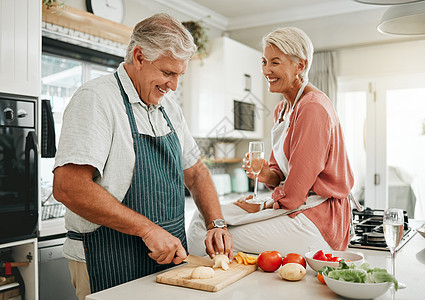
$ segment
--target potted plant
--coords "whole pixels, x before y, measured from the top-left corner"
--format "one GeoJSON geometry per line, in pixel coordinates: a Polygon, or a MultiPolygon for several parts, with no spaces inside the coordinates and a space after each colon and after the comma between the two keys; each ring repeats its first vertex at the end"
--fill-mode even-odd
{"type": "Polygon", "coordinates": [[[53,0],[42,0],[43,5],[46,5],[47,9],[49,9],[53,7],[56,7],[58,10],[61,6],[62,7],[62,11],[66,8],[65,1],[66,0],[61,1],[53,0]]]}
{"type": "Polygon", "coordinates": [[[206,33],[206,29],[202,20],[198,21],[190,21],[182,22],[182,24],[186,27],[193,37],[194,41],[198,48],[195,56],[201,59],[207,56],[208,54],[207,43],[208,45],[208,37],[206,33]]]}

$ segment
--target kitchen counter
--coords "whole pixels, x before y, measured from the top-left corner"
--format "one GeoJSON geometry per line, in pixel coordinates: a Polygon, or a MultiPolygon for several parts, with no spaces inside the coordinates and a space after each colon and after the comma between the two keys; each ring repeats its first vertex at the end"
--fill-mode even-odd
{"type": "Polygon", "coordinates": [[[60,217],[62,218],[57,218],[46,220],[41,221],[41,225],[39,229],[39,233],[38,236],[40,237],[44,237],[62,234],[64,234],[68,231],[65,228],[65,222],[64,217],[60,217]]]}
{"type": "MultiPolygon", "coordinates": [[[[301,281],[291,282],[280,279],[278,272],[268,273],[258,270],[251,274],[215,293],[157,283],[155,279],[157,274],[153,274],[115,287],[87,296],[85,300],[131,300],[140,298],[147,299],[183,299],[187,300],[212,299],[230,299],[234,300],[257,299],[343,299],[317,280],[315,272],[307,265],[307,274],[301,281]]],[[[403,300],[425,299],[422,293],[425,275],[425,239],[417,232],[414,237],[397,253],[396,272],[398,280],[406,284],[407,288],[397,291],[394,298],[392,298],[391,289],[385,294],[377,299],[393,299],[403,300]]],[[[366,262],[370,263],[373,267],[385,268],[390,271],[391,263],[391,257],[390,252],[383,251],[348,248],[348,251],[363,253],[366,262]]],[[[410,223],[413,228],[418,228],[423,222],[416,221],[410,223]]]]}

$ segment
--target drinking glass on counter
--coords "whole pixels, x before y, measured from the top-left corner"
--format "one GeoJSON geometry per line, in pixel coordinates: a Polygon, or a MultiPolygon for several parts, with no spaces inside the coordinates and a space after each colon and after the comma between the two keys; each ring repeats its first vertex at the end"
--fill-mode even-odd
{"type": "Polygon", "coordinates": [[[250,166],[255,178],[254,193],[253,198],[249,200],[247,200],[247,202],[252,203],[258,203],[257,192],[258,180],[258,176],[261,171],[263,165],[264,159],[264,143],[262,142],[250,142],[249,145],[249,156],[250,166]]]}
{"type": "Polygon", "coordinates": [[[395,263],[396,249],[400,242],[403,235],[404,219],[404,214],[402,209],[392,208],[384,210],[383,221],[383,226],[384,236],[388,247],[391,253],[392,269],[392,274],[395,278],[395,263]]]}

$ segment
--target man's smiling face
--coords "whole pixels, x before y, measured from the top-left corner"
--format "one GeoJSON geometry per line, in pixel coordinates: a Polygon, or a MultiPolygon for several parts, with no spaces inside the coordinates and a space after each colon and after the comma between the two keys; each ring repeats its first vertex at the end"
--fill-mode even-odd
{"type": "Polygon", "coordinates": [[[186,60],[180,60],[167,56],[162,56],[152,62],[147,61],[142,54],[138,58],[139,67],[136,73],[135,83],[133,82],[141,100],[147,105],[155,105],[159,104],[162,98],[167,92],[171,90],[175,91],[177,87],[179,78],[186,70],[188,63],[186,60]]]}

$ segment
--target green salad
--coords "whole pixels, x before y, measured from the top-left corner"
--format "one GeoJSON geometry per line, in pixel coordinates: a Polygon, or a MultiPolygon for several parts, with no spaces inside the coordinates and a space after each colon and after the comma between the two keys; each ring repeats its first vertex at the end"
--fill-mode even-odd
{"type": "Polygon", "coordinates": [[[349,266],[344,260],[341,260],[338,267],[325,266],[319,269],[318,273],[333,279],[338,280],[357,283],[374,283],[393,282],[394,284],[395,290],[398,290],[398,281],[390,274],[384,269],[376,268],[370,268],[370,265],[368,263],[364,263],[358,267],[354,263],[349,266]]]}

